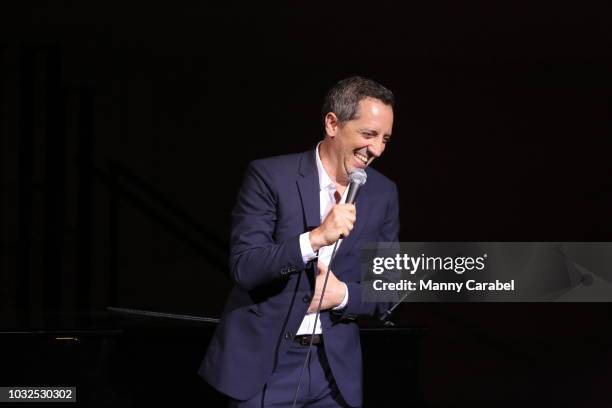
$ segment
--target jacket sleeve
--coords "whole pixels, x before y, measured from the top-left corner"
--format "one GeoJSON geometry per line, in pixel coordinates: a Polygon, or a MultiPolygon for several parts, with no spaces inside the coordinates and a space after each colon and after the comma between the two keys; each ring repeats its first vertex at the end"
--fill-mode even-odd
{"type": "Polygon", "coordinates": [[[236,204],[232,212],[230,263],[231,276],[236,285],[245,290],[251,290],[274,280],[286,278],[292,273],[300,271],[305,268],[301,253],[298,235],[283,242],[274,242],[274,233],[277,219],[278,193],[273,186],[272,178],[262,162],[255,161],[249,164],[243,183],[237,197],[236,204]]]}
{"type": "MultiPolygon", "coordinates": [[[[388,302],[362,302],[362,285],[360,281],[358,282],[346,282],[349,294],[348,302],[345,308],[331,312],[336,318],[353,320],[360,315],[375,316],[380,315],[393,305],[388,302]]],[[[397,189],[393,182],[389,200],[387,206],[386,213],[377,242],[397,242],[399,239],[399,230],[400,226],[399,213],[399,203],[397,189]]]]}

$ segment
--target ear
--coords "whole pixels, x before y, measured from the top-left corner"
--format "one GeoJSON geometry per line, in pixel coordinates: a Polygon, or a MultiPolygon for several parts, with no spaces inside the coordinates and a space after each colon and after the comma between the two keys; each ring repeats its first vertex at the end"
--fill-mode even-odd
{"type": "Polygon", "coordinates": [[[336,136],[338,129],[340,125],[340,122],[334,112],[328,112],[325,117],[325,128],[326,134],[332,138],[336,136]]]}

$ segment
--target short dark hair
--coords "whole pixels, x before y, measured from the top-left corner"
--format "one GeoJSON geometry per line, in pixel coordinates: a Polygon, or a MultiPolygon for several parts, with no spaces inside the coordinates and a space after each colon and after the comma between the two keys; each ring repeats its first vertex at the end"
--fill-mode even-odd
{"type": "Polygon", "coordinates": [[[322,108],[322,118],[324,124],[327,113],[332,112],[336,115],[339,121],[343,122],[354,119],[357,113],[359,102],[366,98],[373,98],[393,107],[394,103],[394,95],[390,90],[373,80],[359,76],[354,76],[342,80],[337,83],[330,89],[325,98],[322,108]]]}

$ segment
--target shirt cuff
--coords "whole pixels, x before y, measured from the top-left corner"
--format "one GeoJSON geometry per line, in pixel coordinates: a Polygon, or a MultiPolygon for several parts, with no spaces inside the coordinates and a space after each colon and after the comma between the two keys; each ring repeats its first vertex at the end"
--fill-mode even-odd
{"type": "Polygon", "coordinates": [[[300,247],[302,258],[304,263],[306,263],[317,257],[312,248],[310,242],[309,236],[310,232],[306,232],[301,234],[299,238],[300,247]]]}
{"type": "Polygon", "coordinates": [[[348,287],[344,282],[340,282],[344,285],[345,289],[345,293],[342,303],[332,309],[333,310],[338,310],[342,309],[347,306],[349,293],[348,291],[348,287]]]}

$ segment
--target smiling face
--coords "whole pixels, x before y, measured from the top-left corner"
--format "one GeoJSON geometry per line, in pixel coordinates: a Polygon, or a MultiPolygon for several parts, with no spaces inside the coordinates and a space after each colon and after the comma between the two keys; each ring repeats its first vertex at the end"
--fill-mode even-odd
{"type": "Polygon", "coordinates": [[[321,149],[321,158],[324,166],[329,175],[337,182],[344,185],[348,182],[348,175],[356,168],[365,169],[376,158],[382,154],[391,136],[393,121],[393,109],[379,100],[367,97],[359,102],[359,107],[354,118],[341,123],[333,112],[329,112],[325,117],[325,126],[326,136],[321,149]]]}

